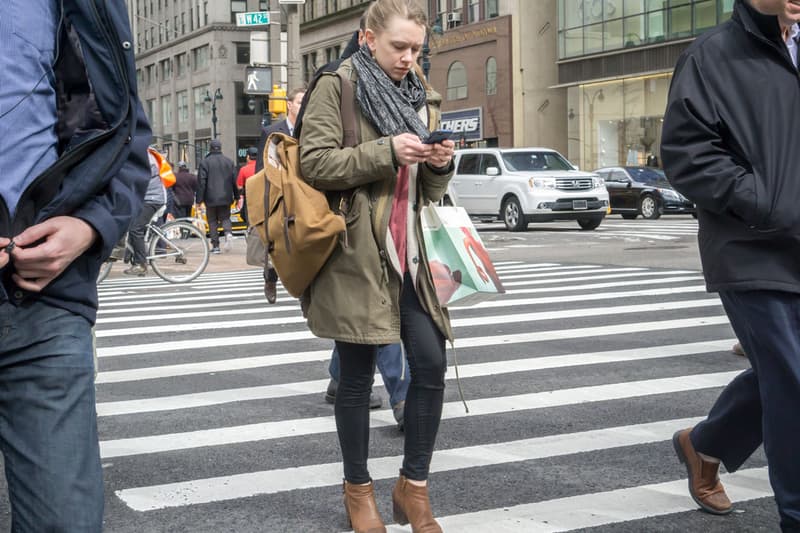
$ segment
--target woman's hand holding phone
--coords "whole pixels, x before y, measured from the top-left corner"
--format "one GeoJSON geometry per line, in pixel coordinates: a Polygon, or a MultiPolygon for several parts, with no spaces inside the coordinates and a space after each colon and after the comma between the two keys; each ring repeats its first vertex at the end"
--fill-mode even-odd
{"type": "Polygon", "coordinates": [[[426,161],[431,167],[438,168],[442,168],[449,165],[453,157],[455,146],[455,142],[451,140],[444,140],[440,143],[434,144],[432,145],[433,149],[430,155],[426,161]]]}

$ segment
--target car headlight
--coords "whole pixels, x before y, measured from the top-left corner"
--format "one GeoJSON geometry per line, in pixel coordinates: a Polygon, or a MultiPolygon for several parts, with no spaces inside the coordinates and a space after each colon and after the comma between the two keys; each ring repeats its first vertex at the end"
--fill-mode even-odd
{"type": "Polygon", "coordinates": [[[677,201],[681,201],[681,197],[680,196],[676,191],[669,189],[659,189],[659,191],[663,197],[668,199],[677,201]]]}
{"type": "Polygon", "coordinates": [[[535,189],[555,189],[555,178],[529,178],[529,184],[530,188],[535,189]]]}
{"type": "Polygon", "coordinates": [[[600,188],[605,187],[605,182],[604,178],[598,177],[593,177],[592,180],[592,188],[600,188]]]}

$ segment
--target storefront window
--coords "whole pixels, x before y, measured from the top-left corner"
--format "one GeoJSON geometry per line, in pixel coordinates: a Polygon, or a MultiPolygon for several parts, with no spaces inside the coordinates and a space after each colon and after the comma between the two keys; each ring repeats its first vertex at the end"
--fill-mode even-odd
{"type": "Polygon", "coordinates": [[[648,157],[660,154],[661,128],[671,74],[634,78],[626,80],[568,88],[568,149],[569,159],[578,164],[580,168],[588,170],[609,166],[630,165],[644,165],[648,157]]]}

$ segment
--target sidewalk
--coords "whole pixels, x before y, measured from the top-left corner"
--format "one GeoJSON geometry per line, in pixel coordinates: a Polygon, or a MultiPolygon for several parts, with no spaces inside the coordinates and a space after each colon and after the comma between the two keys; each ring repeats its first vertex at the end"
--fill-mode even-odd
{"type": "MultiPolygon", "coordinates": [[[[238,235],[234,234],[231,251],[227,253],[213,254],[209,255],[209,262],[204,273],[224,272],[228,272],[257,269],[258,268],[246,264],[246,241],[243,233],[238,235]]],[[[112,270],[107,279],[134,278],[123,274],[123,270],[129,266],[121,262],[116,262],[112,270]]],[[[161,279],[154,273],[149,271],[145,279],[150,278],[161,279]]]]}

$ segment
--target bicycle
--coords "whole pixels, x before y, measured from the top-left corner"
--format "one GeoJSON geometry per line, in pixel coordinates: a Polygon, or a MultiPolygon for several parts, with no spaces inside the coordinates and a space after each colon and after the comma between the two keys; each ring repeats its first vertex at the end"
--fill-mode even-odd
{"type": "MultiPolygon", "coordinates": [[[[163,205],[154,215],[146,226],[145,237],[145,245],[148,252],[146,260],[154,272],[165,281],[172,283],[188,283],[204,272],[209,260],[209,250],[204,231],[196,227],[197,219],[187,218],[176,219],[161,225],[157,223],[167,207],[163,205]]],[[[98,285],[108,276],[115,262],[133,256],[127,233],[124,248],[118,249],[101,265],[97,280],[98,285]]]]}

